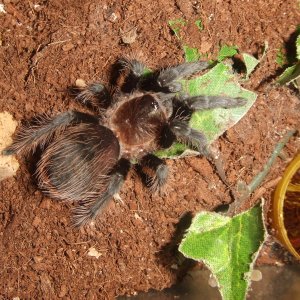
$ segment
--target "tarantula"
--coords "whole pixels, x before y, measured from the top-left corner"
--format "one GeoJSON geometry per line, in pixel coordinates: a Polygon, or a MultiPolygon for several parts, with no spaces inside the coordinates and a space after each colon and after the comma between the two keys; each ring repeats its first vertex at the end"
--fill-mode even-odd
{"type": "Polygon", "coordinates": [[[146,74],[146,67],[140,62],[135,59],[127,59],[121,58],[118,63],[127,70],[127,88],[129,82],[130,90],[112,94],[100,83],[93,83],[79,88],[75,99],[92,109],[94,113],[90,114],[72,110],[61,113],[54,117],[45,116],[37,119],[34,124],[22,127],[17,133],[12,144],[3,151],[5,155],[34,152],[39,146],[42,153],[36,168],[39,188],[55,199],[76,201],[77,205],[74,210],[74,225],[81,226],[96,218],[107,202],[120,190],[133,161],[137,162],[143,174],[152,179],[147,183],[155,190],[160,189],[166,182],[168,170],[164,161],[153,154],[156,150],[170,147],[176,139],[187,143],[204,155],[209,153],[206,138],[204,134],[189,127],[189,119],[194,111],[219,107],[226,108],[242,106],[246,103],[246,99],[214,96],[198,96],[190,97],[181,93],[182,89],[180,79],[187,78],[209,67],[207,62],[201,61],[182,64],[146,74]]]}

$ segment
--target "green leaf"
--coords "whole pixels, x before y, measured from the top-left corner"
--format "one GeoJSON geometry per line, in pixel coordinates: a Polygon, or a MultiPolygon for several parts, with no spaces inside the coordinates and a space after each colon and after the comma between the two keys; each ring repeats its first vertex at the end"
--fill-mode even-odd
{"type": "Polygon", "coordinates": [[[226,45],[222,46],[219,52],[217,59],[220,62],[224,60],[226,58],[231,57],[238,53],[237,48],[236,46],[231,46],[226,45]]]}
{"type": "Polygon", "coordinates": [[[250,74],[251,74],[256,67],[259,63],[260,61],[251,55],[247,54],[248,53],[244,53],[242,54],[246,68],[246,79],[248,79],[250,74]]]}
{"type": "Polygon", "coordinates": [[[292,83],[296,86],[295,87],[299,89],[300,69],[300,26],[298,26],[296,32],[298,35],[297,39],[296,40],[296,58],[297,60],[295,64],[285,69],[285,71],[280,75],[278,80],[277,80],[279,84],[287,84],[292,83]]]}
{"type": "Polygon", "coordinates": [[[183,19],[181,18],[177,18],[179,19],[169,20],[168,23],[169,25],[172,30],[177,38],[180,39],[181,39],[180,32],[185,25],[186,27],[187,22],[183,19]]]}
{"type": "Polygon", "coordinates": [[[300,60],[300,34],[297,38],[296,43],[296,49],[297,55],[297,59],[300,60]]]}
{"type": "Polygon", "coordinates": [[[195,21],[195,25],[198,27],[199,31],[202,31],[204,28],[203,24],[201,19],[195,21]]]}
{"type": "Polygon", "coordinates": [[[282,48],[281,48],[277,50],[276,57],[276,63],[280,66],[282,66],[287,63],[287,59],[284,53],[282,48]]]}
{"type": "Polygon", "coordinates": [[[198,61],[201,55],[200,54],[197,48],[193,48],[185,45],[184,47],[183,45],[183,47],[185,54],[185,59],[187,62],[191,62],[198,61]]]}
{"type": "Polygon", "coordinates": [[[294,65],[292,66],[287,68],[280,76],[278,80],[278,83],[284,85],[282,84],[287,84],[297,79],[300,75],[300,61],[299,61],[294,65]]]}
{"type": "Polygon", "coordinates": [[[264,239],[264,229],[261,206],[256,206],[249,210],[232,218],[209,212],[201,212],[195,216],[192,223],[179,247],[179,251],[186,257],[199,261],[203,261],[216,278],[223,300],[241,300],[245,299],[249,284],[249,275],[252,270],[253,258],[256,258],[255,254],[259,249],[264,239]]]}
{"type": "Polygon", "coordinates": [[[187,146],[184,145],[179,143],[174,143],[171,148],[170,148],[166,150],[159,150],[155,152],[155,155],[162,158],[165,157],[179,157],[183,152],[187,150],[187,146]]]}
{"type": "MultiPolygon", "coordinates": [[[[181,80],[183,87],[182,93],[187,94],[191,96],[204,95],[235,97],[241,97],[248,100],[246,105],[238,108],[224,109],[219,108],[205,111],[199,111],[194,113],[190,121],[190,126],[202,132],[206,135],[209,144],[211,143],[221,135],[228,129],[235,124],[245,115],[256,99],[256,94],[240,87],[231,67],[221,63],[219,63],[205,74],[200,76],[195,76],[189,80],[181,80]]],[[[183,155],[194,155],[198,152],[192,151],[188,151],[188,147],[177,142],[168,149],[162,150],[154,153],[160,157],[177,157],[183,155]]],[[[184,45],[185,60],[188,62],[198,61],[203,56],[198,49],[184,45]]],[[[231,57],[238,53],[237,47],[225,45],[221,47],[218,57],[219,62],[223,61],[226,57],[231,57]]],[[[180,39],[180,31],[187,23],[184,19],[180,18],[181,19],[169,20],[168,24],[174,32],[176,36],[180,39]]],[[[249,57],[246,57],[248,65],[248,75],[254,67],[254,60],[249,57]]],[[[200,20],[195,24],[200,26],[200,20]]]]}
{"type": "MultiPolygon", "coordinates": [[[[202,132],[206,135],[209,145],[227,130],[238,122],[247,112],[256,100],[256,94],[241,87],[233,74],[231,67],[223,63],[219,63],[205,74],[204,75],[195,77],[189,80],[182,80],[183,90],[191,96],[202,95],[222,95],[232,97],[241,97],[248,100],[245,106],[227,109],[218,108],[210,110],[200,111],[193,113],[190,123],[191,127],[202,132]]],[[[181,154],[185,155],[184,150],[188,148],[184,146],[179,149],[183,152],[179,151],[178,145],[174,145],[170,148],[157,153],[161,157],[174,157],[174,152],[177,156],[181,154]]]]}
{"type": "Polygon", "coordinates": [[[192,117],[190,123],[192,128],[203,131],[206,135],[210,143],[219,137],[226,130],[232,126],[245,115],[256,99],[256,94],[241,88],[232,72],[231,67],[222,63],[219,63],[207,73],[201,76],[185,81],[185,91],[189,93],[190,96],[203,95],[222,95],[232,97],[242,97],[248,100],[247,104],[245,106],[236,108],[228,109],[217,108],[212,110],[195,112],[192,117]]]}

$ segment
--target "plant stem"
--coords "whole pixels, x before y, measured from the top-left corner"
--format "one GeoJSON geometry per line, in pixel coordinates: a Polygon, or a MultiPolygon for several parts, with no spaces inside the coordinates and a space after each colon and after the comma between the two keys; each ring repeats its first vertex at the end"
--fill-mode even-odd
{"type": "Polygon", "coordinates": [[[287,131],[283,137],[275,147],[275,148],[272,154],[265,165],[264,166],[262,171],[255,176],[252,180],[249,185],[244,184],[240,184],[242,192],[243,193],[239,193],[239,196],[234,196],[235,200],[230,205],[229,209],[227,213],[230,216],[234,215],[243,205],[244,203],[250,196],[261,184],[269,172],[275,160],[280,154],[280,153],[289,140],[297,131],[298,130],[292,129],[288,131],[287,131]]]}

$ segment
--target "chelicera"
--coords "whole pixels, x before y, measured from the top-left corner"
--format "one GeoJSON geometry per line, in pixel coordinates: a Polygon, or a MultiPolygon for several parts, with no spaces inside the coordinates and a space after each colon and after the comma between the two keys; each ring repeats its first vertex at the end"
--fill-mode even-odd
{"type": "Polygon", "coordinates": [[[37,165],[37,177],[39,187],[53,199],[76,201],[77,205],[74,210],[74,225],[80,226],[90,222],[102,211],[105,205],[121,188],[133,161],[139,165],[141,171],[149,178],[148,183],[153,190],[158,190],[165,184],[168,174],[168,170],[164,161],[153,154],[157,150],[170,147],[176,140],[188,144],[204,155],[209,152],[205,135],[189,126],[189,121],[194,111],[210,109],[218,107],[227,108],[242,106],[246,103],[246,99],[215,96],[197,96],[191,97],[182,93],[181,79],[187,78],[209,67],[208,63],[203,61],[186,63],[149,73],[145,72],[146,68],[142,63],[134,59],[120,59],[119,64],[127,70],[127,81],[131,89],[121,92],[109,93],[102,83],[93,83],[77,89],[76,99],[91,109],[91,114],[72,110],[54,116],[38,118],[33,125],[22,126],[18,131],[11,146],[5,150],[3,154],[16,154],[34,152],[39,147],[42,152],[40,159],[37,165]]]}

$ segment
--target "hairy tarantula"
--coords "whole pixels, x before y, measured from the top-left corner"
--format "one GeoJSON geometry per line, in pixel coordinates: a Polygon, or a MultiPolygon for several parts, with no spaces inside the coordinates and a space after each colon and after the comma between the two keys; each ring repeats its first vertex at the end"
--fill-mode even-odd
{"type": "Polygon", "coordinates": [[[159,189],[165,184],[168,173],[167,167],[164,161],[152,154],[156,150],[170,147],[176,139],[192,146],[201,153],[205,155],[209,152],[205,135],[201,132],[190,128],[188,124],[191,114],[195,111],[219,107],[226,108],[242,106],[246,103],[246,99],[214,96],[195,96],[181,95],[182,88],[180,80],[208,68],[208,63],[203,61],[187,63],[145,74],[146,66],[134,59],[120,59],[119,64],[127,70],[127,83],[130,83],[130,90],[112,94],[100,83],[93,83],[78,89],[76,99],[93,110],[95,114],[89,114],[71,110],[60,114],[54,117],[46,117],[38,118],[35,123],[29,126],[23,126],[17,133],[11,146],[3,150],[6,155],[33,152],[40,146],[42,153],[36,169],[39,187],[51,197],[62,200],[71,200],[77,202],[74,212],[74,225],[79,226],[84,225],[95,218],[114,194],[118,193],[130,168],[132,160],[137,162],[143,174],[151,178],[150,183],[153,189],[159,189]]]}

